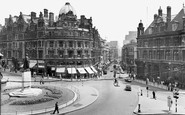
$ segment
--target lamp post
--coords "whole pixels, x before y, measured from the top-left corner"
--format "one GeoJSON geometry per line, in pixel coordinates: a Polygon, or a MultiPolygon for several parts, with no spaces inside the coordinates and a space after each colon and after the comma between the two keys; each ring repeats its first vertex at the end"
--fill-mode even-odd
{"type": "MultiPolygon", "coordinates": [[[[3,77],[3,76],[1,72],[2,67],[1,67],[0,68],[0,81],[3,77]]],[[[1,66],[1,59],[2,59],[3,55],[3,54],[0,53],[0,66],[1,66]]],[[[0,87],[0,89],[1,89],[1,88],[0,87]]]]}
{"type": "Polygon", "coordinates": [[[170,81],[171,77],[171,70],[172,70],[171,66],[171,62],[167,63],[169,64],[169,74],[168,78],[170,81]]]}

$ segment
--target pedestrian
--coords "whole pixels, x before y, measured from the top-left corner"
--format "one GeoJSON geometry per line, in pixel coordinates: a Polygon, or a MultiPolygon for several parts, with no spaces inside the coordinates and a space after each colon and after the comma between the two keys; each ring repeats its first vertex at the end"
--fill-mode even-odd
{"type": "Polygon", "coordinates": [[[141,89],[141,91],[141,97],[143,94],[141,89]]]}
{"type": "Polygon", "coordinates": [[[40,80],[40,84],[42,84],[42,77],[40,80]]]}
{"type": "Polygon", "coordinates": [[[58,102],[56,102],[55,105],[55,109],[53,113],[54,115],[57,110],[57,113],[59,113],[58,102]]]}
{"type": "Polygon", "coordinates": [[[44,84],[44,80],[42,78],[42,84],[44,84]]]}
{"type": "Polygon", "coordinates": [[[153,96],[153,99],[156,99],[155,91],[152,92],[153,96]]]}
{"type": "Polygon", "coordinates": [[[115,86],[118,86],[118,82],[117,78],[115,78],[114,83],[115,86]]]}

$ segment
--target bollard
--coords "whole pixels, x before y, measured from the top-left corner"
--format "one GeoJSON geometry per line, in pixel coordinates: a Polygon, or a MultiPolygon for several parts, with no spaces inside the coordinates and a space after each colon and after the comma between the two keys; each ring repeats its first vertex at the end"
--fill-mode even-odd
{"type": "Polygon", "coordinates": [[[140,108],[140,104],[138,104],[138,113],[142,112],[141,111],[140,108]]]}
{"type": "Polygon", "coordinates": [[[141,97],[143,94],[141,89],[141,91],[141,97]]]}
{"type": "Polygon", "coordinates": [[[176,100],[176,104],[174,105],[176,105],[175,112],[177,112],[177,98],[176,100]]]}

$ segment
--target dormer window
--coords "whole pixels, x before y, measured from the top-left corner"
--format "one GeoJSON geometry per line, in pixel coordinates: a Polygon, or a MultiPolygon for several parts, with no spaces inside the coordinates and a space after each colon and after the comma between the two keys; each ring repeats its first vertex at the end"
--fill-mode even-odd
{"type": "Polygon", "coordinates": [[[176,31],[178,27],[179,23],[178,21],[173,21],[172,26],[172,31],[176,31]]]}
{"type": "Polygon", "coordinates": [[[149,27],[149,34],[152,34],[152,31],[153,27],[149,27]]]}

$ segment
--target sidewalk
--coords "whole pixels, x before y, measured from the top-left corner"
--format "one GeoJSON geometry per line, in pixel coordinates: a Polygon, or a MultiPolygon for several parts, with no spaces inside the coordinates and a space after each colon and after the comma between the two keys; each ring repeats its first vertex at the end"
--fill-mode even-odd
{"type": "MultiPolygon", "coordinates": [[[[145,87],[140,87],[138,92],[141,93],[140,91],[142,90],[143,96],[138,96],[139,100],[138,104],[134,111],[135,114],[142,115],[185,115],[185,95],[183,94],[179,94],[179,98],[177,102],[177,112],[175,112],[176,106],[175,106],[176,104],[175,99],[173,97],[173,93],[169,91],[164,87],[161,85],[155,85],[151,83],[149,83],[149,86],[155,87],[163,89],[167,90],[166,91],[160,91],[156,92],[156,100],[152,98],[152,92],[150,89],[148,92],[148,98],[147,95],[147,91],[145,87]],[[167,97],[170,96],[171,96],[173,101],[172,107],[170,113],[169,110],[167,102],[167,97]],[[140,103],[140,108],[141,112],[138,112],[139,106],[140,103]]],[[[145,84],[145,82],[141,80],[137,80],[135,81],[143,84],[145,84]]]]}
{"type": "Polygon", "coordinates": [[[174,103],[171,108],[171,110],[169,113],[169,109],[167,105],[167,98],[166,101],[164,101],[157,99],[156,100],[151,98],[152,97],[147,97],[146,95],[144,96],[138,96],[139,100],[138,105],[140,104],[140,111],[142,112],[138,112],[139,106],[136,107],[134,111],[135,114],[140,115],[161,115],[163,114],[168,115],[166,114],[171,115],[185,115],[185,107],[184,107],[177,105],[177,112],[175,112],[175,102],[172,103],[174,103]]]}

